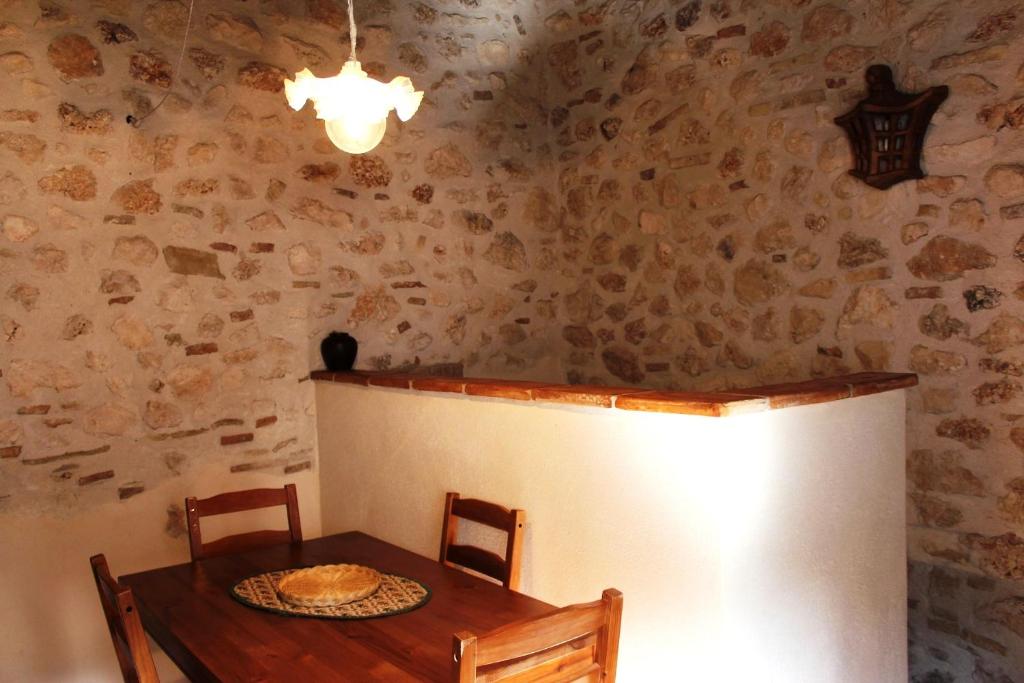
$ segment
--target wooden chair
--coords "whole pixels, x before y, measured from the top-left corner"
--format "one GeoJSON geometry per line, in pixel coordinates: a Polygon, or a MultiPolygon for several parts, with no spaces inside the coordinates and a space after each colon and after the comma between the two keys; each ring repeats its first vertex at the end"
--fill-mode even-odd
{"type": "Polygon", "coordinates": [[[591,603],[572,605],[539,617],[511,623],[479,637],[467,632],[456,633],[453,640],[453,682],[458,683],[475,683],[507,681],[517,683],[567,683],[581,681],[592,683],[615,683],[623,597],[617,589],[606,589],[600,600],[591,603]]]}
{"type": "Polygon", "coordinates": [[[100,599],[124,681],[128,683],[159,683],[159,678],[150,649],[130,587],[123,586],[112,577],[105,556],[101,554],[89,558],[100,599]]]}
{"type": "Polygon", "coordinates": [[[510,510],[499,505],[475,499],[462,499],[458,492],[448,492],[446,496],[439,561],[447,565],[456,565],[470,569],[500,581],[506,588],[517,590],[519,582],[521,546],[521,532],[525,523],[525,511],[518,509],[510,510]],[[475,546],[454,544],[459,518],[467,519],[505,532],[507,536],[505,558],[475,546]]]}
{"type": "Polygon", "coordinates": [[[192,561],[215,556],[240,552],[267,545],[290,542],[301,542],[302,536],[296,489],[295,484],[288,484],[281,489],[255,489],[225,493],[204,499],[189,496],[185,501],[192,561]],[[203,544],[199,518],[277,506],[287,506],[288,530],[263,530],[228,536],[203,544]]]}

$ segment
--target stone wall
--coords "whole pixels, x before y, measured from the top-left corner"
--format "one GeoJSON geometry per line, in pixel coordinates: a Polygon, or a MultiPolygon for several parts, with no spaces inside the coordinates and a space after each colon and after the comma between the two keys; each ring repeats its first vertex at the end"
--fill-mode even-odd
{"type": "Polygon", "coordinates": [[[161,479],[176,476],[197,463],[221,462],[225,474],[264,469],[285,475],[316,466],[315,427],[308,371],[321,365],[317,343],[331,329],[347,329],[361,341],[360,368],[435,366],[433,371],[507,376],[551,374],[555,350],[548,342],[558,281],[553,196],[544,193],[542,143],[547,134],[530,15],[515,15],[511,2],[489,12],[467,6],[376,2],[358,4],[360,59],[380,79],[406,74],[427,94],[419,114],[404,126],[392,116],[386,140],[370,155],[350,157],[331,146],[309,105],[297,114],[286,106],[281,79],[308,65],[319,76],[335,74],[348,54],[348,31],[343,2],[198,1],[180,77],[175,67],[188,16],[188,2],[112,0],[65,2],[0,0],[0,88],[7,95],[0,109],[0,329],[3,414],[0,418],[0,511],[67,512],[140,494],[161,479]],[[152,112],[136,129],[124,120],[152,112]]]}
{"type": "Polygon", "coordinates": [[[694,389],[776,382],[862,370],[915,370],[922,378],[910,405],[908,462],[914,680],[1016,681],[1024,670],[1024,428],[1016,426],[1022,412],[1024,261],[1023,99],[1024,18],[1015,3],[861,0],[842,3],[807,0],[680,0],[675,2],[563,3],[545,18],[552,79],[551,116],[565,259],[579,276],[559,312],[569,380],[694,389]],[[913,91],[948,83],[952,93],[933,121],[926,145],[927,178],[878,192],[851,177],[847,140],[832,120],[864,96],[863,72],[872,63],[891,64],[901,89],[913,91]]]}
{"type": "MultiPolygon", "coordinates": [[[[188,7],[178,0],[0,1],[0,288],[0,513],[63,514],[149,493],[160,482],[213,464],[224,472],[289,473],[317,467],[308,370],[319,365],[317,343],[330,329],[350,329],[361,340],[360,368],[400,368],[695,389],[781,381],[866,369],[915,370],[923,379],[910,407],[909,480],[913,666],[918,681],[1008,681],[1024,668],[1024,478],[1021,412],[1024,171],[1021,166],[1023,19],[1013,2],[745,0],[357,2],[362,62],[376,76],[409,75],[426,94],[422,110],[406,125],[392,119],[380,149],[354,158],[334,150],[309,108],[293,113],[284,102],[280,78],[307,65],[320,76],[335,72],[348,54],[343,3],[332,0],[200,0],[180,77],[174,69],[188,7]],[[952,87],[926,140],[927,179],[877,192],[847,176],[848,146],[832,120],[863,96],[862,69],[875,61],[892,64],[901,88],[952,87]],[[144,116],[170,91],[165,103],[136,129],[123,122],[126,115],[144,116]]],[[[180,509],[169,509],[169,532],[180,535],[180,509]]]]}

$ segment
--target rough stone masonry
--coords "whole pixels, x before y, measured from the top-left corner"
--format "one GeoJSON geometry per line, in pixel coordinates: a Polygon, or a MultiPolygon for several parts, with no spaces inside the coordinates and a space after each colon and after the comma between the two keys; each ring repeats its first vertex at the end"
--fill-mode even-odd
{"type": "Polygon", "coordinates": [[[335,150],[310,112],[286,109],[280,79],[306,65],[322,76],[336,71],[347,56],[347,19],[335,0],[202,0],[181,75],[173,71],[187,10],[178,0],[0,1],[0,244],[0,474],[0,509],[59,514],[138,494],[198,462],[222,463],[227,472],[315,468],[310,369],[318,366],[317,343],[331,329],[348,329],[361,341],[360,366],[696,389],[758,384],[861,370],[913,370],[922,382],[910,395],[907,455],[913,681],[1019,682],[1024,666],[1024,355],[1024,67],[1024,8],[1007,1],[813,0],[436,0],[359,3],[361,59],[375,77],[410,76],[427,95],[419,114],[405,125],[392,120],[384,143],[371,154],[352,158],[335,150]],[[864,67],[889,63],[904,91],[945,83],[952,88],[925,141],[926,179],[879,192],[850,178],[847,142],[832,120],[863,96],[864,67]],[[122,123],[129,113],[141,118],[168,92],[166,103],[136,130],[122,123]]]}

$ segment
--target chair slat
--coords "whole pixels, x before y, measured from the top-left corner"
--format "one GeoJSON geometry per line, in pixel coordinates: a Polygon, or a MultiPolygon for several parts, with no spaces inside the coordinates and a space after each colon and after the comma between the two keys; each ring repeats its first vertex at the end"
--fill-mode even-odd
{"type": "Polygon", "coordinates": [[[286,505],[287,499],[284,489],[265,488],[221,493],[205,499],[197,499],[197,509],[201,516],[211,516],[236,512],[286,505]]]}
{"type": "Polygon", "coordinates": [[[533,654],[596,633],[603,626],[607,611],[601,600],[590,604],[568,606],[545,616],[543,620],[531,620],[510,624],[489,633],[485,639],[478,639],[477,661],[479,666],[486,666],[492,663],[533,654]]]}
{"type": "Polygon", "coordinates": [[[91,557],[90,561],[100,600],[124,681],[128,683],[159,683],[159,678],[131,590],[115,581],[110,572],[104,555],[100,554],[91,557]]]}
{"type": "Polygon", "coordinates": [[[255,489],[223,493],[204,499],[193,497],[186,498],[185,507],[188,524],[190,550],[193,561],[209,557],[239,552],[270,544],[301,541],[302,537],[296,488],[294,484],[288,484],[280,489],[255,489]],[[253,510],[278,506],[286,506],[289,530],[263,530],[228,536],[208,543],[203,543],[200,519],[205,517],[253,510]]]}
{"type": "Polygon", "coordinates": [[[510,510],[499,505],[476,499],[462,499],[457,492],[448,492],[446,496],[441,538],[439,561],[468,568],[501,581],[506,588],[517,589],[519,582],[522,533],[525,522],[525,512],[517,509],[510,510]],[[460,517],[506,532],[507,539],[504,559],[495,553],[471,546],[454,544],[460,517]]]}
{"type": "Polygon", "coordinates": [[[601,601],[569,606],[541,616],[512,623],[481,636],[462,631],[454,636],[452,680],[456,683],[576,683],[582,681],[597,683],[615,683],[619,631],[621,627],[622,594],[613,588],[603,592],[601,601]]]}
{"type": "Polygon", "coordinates": [[[507,571],[507,565],[503,558],[492,552],[474,546],[462,545],[449,545],[447,552],[447,560],[452,563],[473,569],[473,570],[500,581],[504,581],[507,571]]]}
{"type": "Polygon", "coordinates": [[[458,498],[453,501],[452,513],[462,518],[467,519],[499,529],[507,530],[512,516],[512,510],[499,505],[478,499],[458,498]]]}

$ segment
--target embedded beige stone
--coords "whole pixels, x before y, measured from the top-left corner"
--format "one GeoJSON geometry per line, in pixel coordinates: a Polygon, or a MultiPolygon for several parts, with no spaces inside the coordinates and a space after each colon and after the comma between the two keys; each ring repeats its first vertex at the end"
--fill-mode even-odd
{"type": "Polygon", "coordinates": [[[116,403],[104,403],[85,412],[82,419],[82,430],[88,434],[96,435],[119,436],[124,434],[137,423],[138,418],[132,409],[124,404],[116,403]]]}
{"type": "Polygon", "coordinates": [[[901,229],[901,241],[905,244],[910,244],[928,235],[930,231],[930,227],[927,223],[921,222],[914,222],[903,225],[901,229]]]}
{"type": "Polygon", "coordinates": [[[384,159],[377,155],[369,154],[351,156],[349,160],[349,172],[354,182],[358,185],[366,187],[385,187],[391,182],[392,173],[384,159]]]}
{"type": "Polygon", "coordinates": [[[152,35],[158,36],[168,42],[179,41],[184,37],[188,15],[188,7],[182,2],[178,0],[158,0],[147,6],[143,14],[143,27],[152,35]]]}
{"type": "Polygon", "coordinates": [[[951,317],[945,304],[939,303],[934,305],[930,311],[919,319],[919,330],[924,334],[935,339],[946,340],[951,337],[966,338],[969,334],[969,325],[958,319],[951,317]]]}
{"type": "Polygon", "coordinates": [[[395,317],[400,312],[400,306],[395,298],[389,294],[385,288],[381,286],[373,289],[364,290],[357,298],[348,319],[350,324],[357,325],[367,322],[376,322],[383,323],[395,317]]]}
{"type": "Polygon", "coordinates": [[[487,40],[478,45],[477,50],[481,63],[489,67],[504,67],[508,65],[510,54],[510,48],[506,42],[499,40],[487,40]]]}
{"type": "Polygon", "coordinates": [[[84,112],[74,105],[63,101],[58,108],[58,117],[60,121],[61,130],[69,132],[90,135],[108,135],[111,131],[113,118],[109,110],[102,109],[89,113],[84,112]]]}
{"type": "Polygon", "coordinates": [[[994,45],[960,53],[946,55],[933,60],[931,66],[932,70],[943,70],[978,64],[1003,61],[1006,57],[1007,45],[994,45]]]}
{"type": "Polygon", "coordinates": [[[262,164],[277,164],[286,160],[289,156],[289,151],[287,145],[283,142],[273,137],[265,136],[259,136],[254,140],[253,155],[253,160],[262,164]]]}
{"type": "Polygon", "coordinates": [[[199,250],[187,247],[173,246],[165,246],[162,251],[166,265],[171,272],[187,275],[195,275],[221,279],[225,279],[219,267],[217,253],[199,250]]]}
{"type": "Polygon", "coordinates": [[[175,396],[182,399],[200,399],[212,390],[214,382],[214,373],[209,367],[186,364],[181,364],[172,369],[165,377],[165,383],[170,386],[175,396]]]}
{"type": "Polygon", "coordinates": [[[153,171],[159,171],[171,168],[175,165],[174,156],[180,137],[174,134],[160,135],[150,138],[140,131],[135,131],[129,139],[129,151],[133,158],[153,165],[153,171]]]}
{"type": "Polygon", "coordinates": [[[1024,387],[1018,382],[1003,378],[1005,379],[993,382],[986,382],[978,386],[971,392],[975,399],[976,404],[980,406],[1000,404],[1015,401],[1021,394],[1024,387]]]}
{"type": "Polygon", "coordinates": [[[800,37],[804,42],[816,42],[838,38],[849,33],[853,24],[853,17],[846,11],[832,4],[823,4],[816,7],[804,16],[803,24],[800,37]]]}
{"type": "Polygon", "coordinates": [[[284,81],[289,75],[284,69],[267,63],[252,61],[238,69],[236,82],[240,85],[256,90],[274,93],[281,92],[284,88],[284,81]]]}
{"type": "Polygon", "coordinates": [[[183,313],[193,309],[195,292],[185,277],[180,277],[172,280],[160,288],[157,297],[157,305],[163,310],[175,313],[183,313]]]}
{"type": "MultiPolygon", "coordinates": [[[[974,533],[968,534],[961,537],[961,543],[966,547],[971,550],[974,561],[984,572],[998,578],[1017,581],[1024,579],[1024,539],[1011,532],[996,536],[986,536],[974,533]]],[[[992,618],[1001,618],[997,613],[993,613],[992,618]]],[[[1016,606],[1016,600],[1012,604],[1016,606]]]]}
{"type": "Polygon", "coordinates": [[[515,234],[506,231],[495,235],[493,240],[483,255],[484,259],[497,266],[512,271],[521,272],[526,270],[528,263],[524,244],[515,234]]]}
{"type": "Polygon", "coordinates": [[[154,242],[143,235],[137,235],[116,238],[112,254],[113,259],[128,261],[136,265],[151,265],[156,259],[159,252],[154,242]]]}
{"type": "Polygon", "coordinates": [[[24,134],[5,132],[0,132],[0,145],[15,155],[18,159],[27,164],[32,164],[42,159],[47,143],[33,134],[24,134]]]}
{"type": "Polygon", "coordinates": [[[790,286],[782,271],[773,265],[766,262],[750,259],[734,273],[733,291],[736,297],[742,304],[749,305],[766,302],[781,295],[789,290],[790,286]]]}
{"type": "Polygon", "coordinates": [[[927,51],[933,47],[949,24],[950,17],[946,7],[940,6],[928,14],[923,20],[911,27],[907,33],[907,42],[914,51],[927,51]]]}
{"type": "Polygon", "coordinates": [[[173,404],[162,401],[154,400],[146,401],[143,420],[148,427],[154,430],[175,427],[181,424],[183,420],[183,415],[181,409],[173,404]]]}
{"type": "Polygon", "coordinates": [[[614,376],[630,384],[638,384],[644,380],[645,374],[641,368],[638,356],[632,350],[619,346],[606,348],[601,354],[601,360],[608,371],[614,376]]]}
{"type": "Polygon", "coordinates": [[[202,47],[193,47],[188,50],[188,55],[189,59],[198,71],[208,80],[212,80],[221,74],[224,68],[226,63],[225,57],[209,51],[202,47]]]}
{"type": "Polygon", "coordinates": [[[58,169],[53,173],[39,179],[38,186],[41,191],[48,194],[61,194],[75,201],[87,201],[95,198],[97,191],[97,179],[89,168],[80,164],[76,164],[69,166],[64,166],[58,169]]]}
{"type": "Polygon", "coordinates": [[[92,321],[81,314],[74,314],[66,319],[61,333],[60,338],[64,340],[70,341],[80,336],[90,334],[94,327],[92,321]]]}
{"type": "Polygon", "coordinates": [[[215,12],[207,15],[205,21],[207,30],[214,40],[253,53],[259,53],[263,45],[263,35],[253,20],[248,17],[220,12],[215,12]]]}
{"type": "Polygon", "coordinates": [[[22,442],[24,435],[23,429],[20,424],[12,420],[0,420],[0,445],[7,446],[20,444],[22,442]]]}
{"type": "Polygon", "coordinates": [[[801,296],[823,299],[828,299],[832,297],[836,290],[837,282],[834,278],[820,278],[800,287],[797,293],[801,296]]]}
{"type": "Polygon", "coordinates": [[[860,362],[862,367],[866,371],[889,371],[891,367],[892,344],[888,342],[879,340],[867,340],[856,344],[854,348],[855,354],[860,362]]]}
{"type": "Polygon", "coordinates": [[[775,20],[750,36],[750,54],[755,56],[772,57],[782,52],[788,46],[790,39],[789,30],[786,25],[778,21],[775,20]]]}
{"type": "Polygon", "coordinates": [[[134,79],[150,85],[165,89],[170,88],[173,80],[172,66],[162,55],[153,51],[139,51],[132,55],[129,62],[129,75],[134,79]]]}
{"type": "Polygon", "coordinates": [[[246,219],[246,224],[251,230],[259,232],[274,230],[285,230],[285,226],[277,214],[272,211],[266,211],[246,219]]]}
{"type": "Polygon", "coordinates": [[[849,45],[844,45],[832,49],[826,56],[824,62],[825,67],[830,70],[850,73],[860,70],[874,57],[875,49],[868,47],[849,45]]]}
{"type": "Polygon", "coordinates": [[[330,27],[334,29],[340,29],[346,25],[347,19],[343,9],[333,0],[306,0],[305,4],[307,13],[312,20],[330,27]]]}
{"type": "Polygon", "coordinates": [[[438,179],[443,179],[455,177],[469,177],[473,169],[470,162],[459,148],[453,143],[449,143],[433,150],[428,156],[424,165],[424,169],[428,175],[438,179]]]}
{"type": "Polygon", "coordinates": [[[158,213],[162,207],[162,199],[160,194],[153,189],[154,179],[131,181],[117,188],[110,199],[117,204],[121,210],[129,214],[136,214],[150,215],[158,213]]]}
{"type": "Polygon", "coordinates": [[[817,335],[824,326],[825,316],[821,311],[813,308],[795,306],[791,309],[789,318],[790,330],[790,336],[794,344],[798,344],[817,335]]]}
{"type": "Polygon", "coordinates": [[[22,52],[7,52],[0,55],[0,70],[12,76],[29,73],[33,70],[33,63],[32,59],[22,52]]]}
{"type": "MultiPolygon", "coordinates": [[[[1021,638],[1024,638],[1024,598],[1016,596],[1010,596],[987,604],[978,609],[977,615],[986,621],[1000,625],[1011,631],[1021,638]]],[[[1020,513],[1019,506],[1024,493],[1021,478],[1013,480],[1013,497],[1015,514],[1011,515],[1019,523],[1024,522],[1024,514],[1020,513]]],[[[1018,552],[1020,562],[1024,562],[1024,552],[1018,552]]]]}
{"type": "Polygon", "coordinates": [[[765,254],[769,254],[773,252],[793,249],[796,245],[796,238],[788,221],[784,220],[777,220],[757,230],[754,237],[754,248],[765,254]]]}
{"type": "Polygon", "coordinates": [[[176,183],[173,189],[174,195],[178,198],[199,197],[215,193],[219,190],[220,184],[219,180],[215,178],[187,178],[176,183]]]}
{"type": "Polygon", "coordinates": [[[988,327],[983,333],[970,341],[974,344],[983,347],[990,353],[1000,353],[1008,349],[1024,344],[1024,320],[1006,313],[1001,313],[988,327]]]}
{"type": "Polygon", "coordinates": [[[865,324],[888,329],[892,328],[898,305],[888,295],[884,289],[871,285],[865,285],[856,288],[846,301],[838,322],[839,328],[846,328],[861,324],[865,324]]]}
{"type": "Polygon", "coordinates": [[[68,270],[69,258],[67,252],[51,243],[47,243],[38,246],[33,249],[32,256],[32,264],[35,269],[42,272],[53,274],[66,272],[68,270]]]}
{"type": "Polygon", "coordinates": [[[967,358],[960,353],[931,349],[921,345],[915,345],[910,351],[910,368],[916,372],[927,375],[958,373],[967,367],[967,358]]]}
{"type": "Polygon", "coordinates": [[[52,40],[47,49],[47,55],[51,64],[62,76],[66,80],[74,80],[101,76],[105,71],[100,53],[86,37],[76,34],[64,34],[52,40]]]}
{"type": "Polygon", "coordinates": [[[120,344],[126,348],[133,350],[138,350],[148,347],[153,343],[154,337],[152,331],[145,322],[132,315],[126,315],[119,318],[112,324],[111,328],[120,344]]]}
{"type": "Polygon", "coordinates": [[[471,234],[475,235],[479,235],[492,232],[494,223],[487,215],[483,213],[465,210],[453,212],[452,217],[454,222],[471,234]]]}
{"type": "Polygon", "coordinates": [[[2,230],[5,237],[11,241],[16,243],[25,242],[37,233],[39,229],[38,223],[26,217],[11,214],[3,218],[2,230]]]}
{"type": "Polygon", "coordinates": [[[910,500],[914,505],[917,516],[921,524],[932,527],[945,528],[956,526],[963,520],[963,512],[951,502],[929,495],[915,492],[910,494],[910,500]]]}
{"type": "Polygon", "coordinates": [[[1024,164],[997,164],[990,168],[983,179],[988,189],[1002,199],[1012,199],[1024,196],[1024,164]]]}
{"type": "Polygon", "coordinates": [[[303,197],[291,208],[290,213],[293,217],[303,220],[310,221],[317,224],[345,231],[352,230],[352,216],[346,211],[330,207],[319,200],[308,197],[303,197]]]}
{"type": "Polygon", "coordinates": [[[60,392],[76,388],[81,385],[80,379],[71,369],[64,365],[52,361],[29,359],[13,359],[5,370],[4,378],[13,397],[29,397],[37,388],[50,389],[60,392]]]}
{"type": "Polygon", "coordinates": [[[322,261],[321,249],[310,242],[302,242],[296,244],[289,248],[287,254],[289,266],[292,272],[296,275],[311,275],[319,272],[322,261]]]}
{"type": "MultiPolygon", "coordinates": [[[[142,290],[136,277],[130,272],[123,270],[104,270],[101,274],[101,279],[99,289],[102,293],[120,295],[131,294],[142,290]]],[[[153,248],[154,258],[155,260],[155,244],[153,248]]]]}
{"type": "Polygon", "coordinates": [[[929,240],[921,251],[907,262],[910,272],[918,278],[935,281],[947,281],[961,278],[966,271],[991,268],[996,262],[996,257],[981,245],[964,242],[955,238],[940,235],[929,240]]]}
{"type": "Polygon", "coordinates": [[[216,338],[221,334],[224,328],[225,324],[224,320],[219,316],[213,313],[208,312],[203,315],[197,326],[197,333],[204,338],[216,338]]]}

